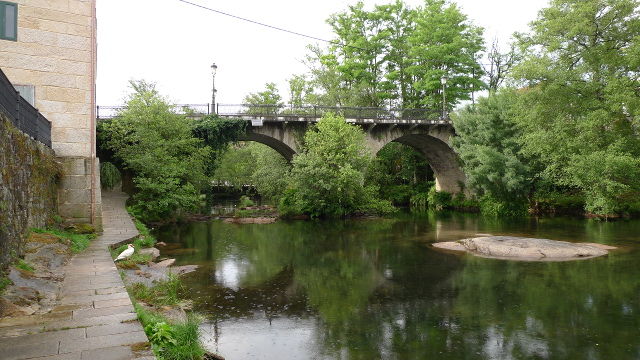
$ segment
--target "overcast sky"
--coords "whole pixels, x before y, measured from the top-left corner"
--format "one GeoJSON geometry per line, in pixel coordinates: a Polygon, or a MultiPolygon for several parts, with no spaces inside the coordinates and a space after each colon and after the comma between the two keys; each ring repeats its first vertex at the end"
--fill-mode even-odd
{"type": "MultiPolygon", "coordinates": [[[[174,102],[181,104],[209,103],[211,99],[212,78],[210,66],[214,61],[219,68],[216,77],[217,103],[239,104],[247,93],[261,90],[266,82],[277,82],[284,100],[288,99],[286,81],[291,75],[307,72],[301,61],[306,55],[306,46],[317,41],[258,26],[204,10],[175,0],[97,0],[98,29],[98,62],[97,105],[120,105],[128,89],[128,79],[141,79],[156,82],[160,91],[174,102]]],[[[331,40],[331,31],[325,21],[331,14],[345,10],[349,4],[355,4],[357,0],[346,1],[342,0],[241,0],[235,1],[189,0],[214,9],[302,33],[331,40]]],[[[485,38],[488,43],[496,37],[505,45],[514,31],[527,31],[529,22],[535,19],[539,10],[548,4],[548,0],[456,0],[464,12],[475,24],[485,28],[485,38]]],[[[391,2],[380,0],[364,0],[367,6],[391,2]]],[[[420,0],[404,0],[412,6],[422,4],[420,0]]]]}

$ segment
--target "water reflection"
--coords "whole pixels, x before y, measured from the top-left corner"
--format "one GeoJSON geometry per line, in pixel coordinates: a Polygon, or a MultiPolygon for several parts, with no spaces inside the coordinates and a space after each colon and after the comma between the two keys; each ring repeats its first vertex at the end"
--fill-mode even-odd
{"type": "Polygon", "coordinates": [[[487,359],[554,358],[629,359],[640,358],[640,292],[637,245],[640,221],[610,223],[563,219],[525,220],[507,223],[471,215],[401,214],[394,219],[311,222],[282,222],[266,225],[234,225],[215,221],[162,229],[158,234],[162,241],[179,243],[185,248],[198,250],[177,255],[178,263],[202,265],[200,269],[185,279],[197,310],[207,315],[208,321],[202,325],[207,345],[229,359],[262,358],[366,359],[389,358],[487,359]],[[623,250],[602,258],[566,263],[529,263],[484,259],[440,253],[432,250],[428,243],[458,239],[480,233],[504,234],[545,237],[564,240],[598,242],[622,246],[623,250]]]}

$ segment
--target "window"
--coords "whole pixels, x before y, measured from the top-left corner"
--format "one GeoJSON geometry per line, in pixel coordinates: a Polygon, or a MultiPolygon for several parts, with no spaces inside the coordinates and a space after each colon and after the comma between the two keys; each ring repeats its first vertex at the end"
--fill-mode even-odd
{"type": "Polygon", "coordinates": [[[0,39],[8,40],[17,41],[17,19],[18,5],[15,3],[0,1],[0,39]]]}
{"type": "Polygon", "coordinates": [[[31,85],[14,85],[14,87],[26,101],[34,107],[36,106],[35,103],[35,86],[31,85]]]}

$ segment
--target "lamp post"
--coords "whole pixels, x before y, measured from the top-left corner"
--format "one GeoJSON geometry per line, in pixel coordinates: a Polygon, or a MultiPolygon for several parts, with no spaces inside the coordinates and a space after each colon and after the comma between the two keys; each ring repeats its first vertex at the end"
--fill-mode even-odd
{"type": "Polygon", "coordinates": [[[443,120],[446,119],[446,86],[448,79],[447,75],[443,75],[441,78],[442,90],[443,99],[442,110],[442,118],[443,120]]]}
{"type": "Polygon", "coordinates": [[[212,98],[211,107],[212,105],[211,113],[216,114],[217,114],[216,103],[215,97],[216,97],[215,79],[215,77],[217,69],[217,66],[214,62],[211,66],[212,74],[212,98]]]}

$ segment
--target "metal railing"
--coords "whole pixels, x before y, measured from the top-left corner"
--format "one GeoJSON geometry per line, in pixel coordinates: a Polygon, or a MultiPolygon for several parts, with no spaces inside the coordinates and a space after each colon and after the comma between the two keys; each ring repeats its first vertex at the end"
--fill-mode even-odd
{"type": "MultiPolygon", "coordinates": [[[[210,104],[179,104],[171,106],[171,111],[175,113],[185,115],[191,117],[200,117],[211,113],[210,104]]],[[[109,119],[119,116],[123,111],[127,109],[128,106],[122,105],[120,106],[97,106],[96,110],[97,118],[98,120],[102,120],[109,119]]]]}
{"type": "Polygon", "coordinates": [[[20,130],[34,139],[51,148],[51,123],[35,108],[24,99],[14,87],[0,68],[0,111],[3,111],[14,125],[20,130]]]}
{"type": "MultiPolygon", "coordinates": [[[[357,122],[386,123],[450,123],[449,118],[442,118],[441,110],[425,109],[392,109],[368,107],[347,107],[304,105],[265,105],[243,104],[216,104],[215,112],[221,117],[230,117],[248,119],[259,119],[269,121],[311,121],[316,120],[328,113],[332,113],[343,116],[345,119],[357,122]]],[[[187,104],[171,106],[173,112],[193,117],[200,117],[212,113],[212,108],[210,104],[187,104]]],[[[118,116],[127,106],[99,106],[97,109],[98,119],[108,119],[118,116]]]]}
{"type": "Polygon", "coordinates": [[[306,105],[275,105],[231,104],[217,104],[218,116],[229,117],[258,118],[289,121],[294,120],[301,120],[305,121],[320,118],[326,114],[331,113],[342,116],[346,119],[351,120],[367,122],[400,122],[404,121],[425,122],[448,120],[441,118],[441,111],[429,109],[418,109],[416,108],[404,109],[365,107],[348,107],[328,106],[306,105]]]}

